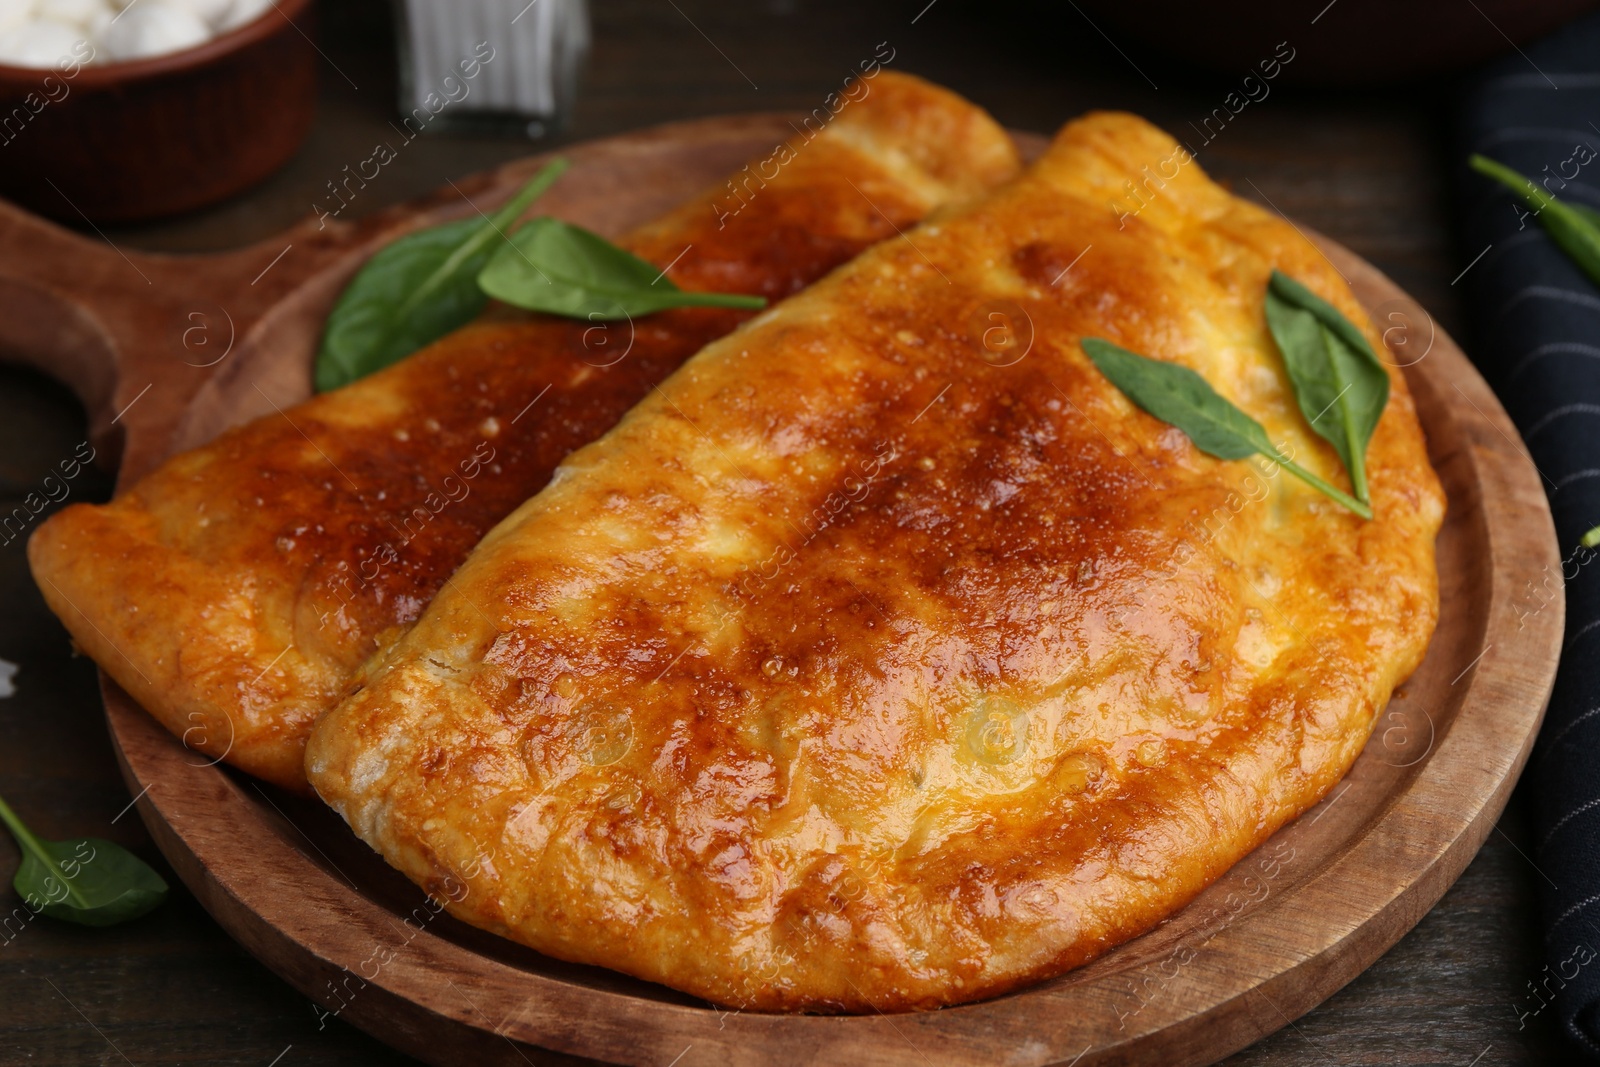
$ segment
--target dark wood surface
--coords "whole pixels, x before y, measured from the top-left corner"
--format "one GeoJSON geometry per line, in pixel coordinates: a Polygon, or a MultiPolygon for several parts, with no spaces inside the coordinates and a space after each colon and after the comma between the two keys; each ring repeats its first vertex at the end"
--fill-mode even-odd
{"type": "MultiPolygon", "coordinates": [[[[1179,132],[1217,107],[1232,85],[1118,41],[1128,60],[1071,10],[1047,17],[1032,10],[940,0],[911,25],[924,3],[868,6],[783,0],[758,5],[616,1],[597,6],[595,55],[569,139],[583,139],[677,117],[813,105],[882,39],[897,47],[895,66],[933,77],[971,96],[1011,127],[1046,129],[1088,107],[1129,107],[1179,132]]],[[[112,931],[84,931],[37,919],[0,945],[0,1063],[387,1064],[409,1062],[334,1019],[320,1030],[312,1006],[233,944],[180,887],[166,906],[144,920],[112,931]]],[[[1564,1052],[1549,1011],[1518,1023],[1538,971],[1537,872],[1528,861],[1524,806],[1516,800],[1464,877],[1396,948],[1320,1008],[1227,1062],[1236,1064],[1367,1063],[1444,1064],[1555,1062],[1564,1052]]],[[[1448,237],[1448,80],[1360,94],[1297,93],[1285,85],[1246,109],[1201,154],[1201,162],[1243,194],[1269,203],[1354,248],[1411,292],[1471,350],[1450,285],[1463,263],[1448,237]]],[[[15,696],[0,702],[0,791],[46,836],[107,835],[160,862],[133,813],[110,754],[91,663],[70,658],[66,639],[33,590],[18,543],[0,547],[0,657],[21,665],[15,696]]],[[[225,249],[277,232],[307,213],[325,181],[382,135],[394,98],[383,10],[347,3],[325,8],[322,110],[310,142],[291,167],[242,200],[178,222],[108,233],[119,246],[171,250],[225,249]]],[[[83,438],[82,417],[70,395],[30,373],[0,370],[0,495],[10,507],[83,438]]],[[[448,179],[528,152],[529,145],[481,137],[441,137],[417,142],[369,188],[366,211],[426,192],[448,179]]],[[[110,479],[85,475],[72,484],[74,500],[104,496],[110,479]]],[[[0,871],[11,871],[16,852],[0,841],[0,871]]],[[[0,906],[17,905],[6,884],[0,906]]]]}

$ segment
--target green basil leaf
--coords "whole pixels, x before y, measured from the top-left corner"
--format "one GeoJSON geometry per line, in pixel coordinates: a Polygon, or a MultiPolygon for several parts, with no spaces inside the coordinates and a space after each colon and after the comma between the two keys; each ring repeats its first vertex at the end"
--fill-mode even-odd
{"type": "Polygon", "coordinates": [[[1600,229],[1600,211],[1583,204],[1572,203],[1574,204],[1567,205],[1583,219],[1600,229]]]}
{"type": "Polygon", "coordinates": [[[1389,398],[1390,382],[1387,372],[1359,330],[1334,307],[1287,274],[1273,270],[1266,297],[1266,318],[1281,353],[1300,410],[1314,431],[1333,445],[1349,474],[1355,497],[1370,504],[1365,464],[1366,448],[1389,398]]]}
{"type": "Polygon", "coordinates": [[[655,266],[585,229],[549,217],[535,218],[515,232],[507,243],[497,249],[477,278],[480,286],[491,297],[524,309],[598,321],[628,318],[676,307],[703,306],[754,309],[765,307],[765,298],[733,294],[682,291],[655,266]]]}
{"type": "Polygon", "coordinates": [[[1600,214],[1589,208],[1567,204],[1554,196],[1541,186],[1503,164],[1478,154],[1469,157],[1469,165],[1475,170],[1499,182],[1516,194],[1537,213],[1538,220],[1554,241],[1596,284],[1600,284],[1600,214]]]}
{"type": "Polygon", "coordinates": [[[100,927],[114,925],[143,915],[164,901],[169,888],[160,875],[126,849],[101,838],[77,838],[64,841],[48,841],[36,837],[1,799],[0,820],[8,826],[22,851],[24,857],[12,884],[32,911],[82,925],[100,927]]]}
{"type": "Polygon", "coordinates": [[[1262,425],[1214,391],[1201,375],[1189,368],[1145,357],[1098,338],[1083,339],[1082,348],[1102,373],[1142,410],[1182,430],[1202,451],[1221,459],[1237,461],[1257,453],[1275,454],[1262,425]]]}
{"type": "Polygon", "coordinates": [[[318,392],[338,388],[394,363],[476,316],[487,302],[469,273],[466,284],[440,286],[433,301],[400,320],[398,311],[410,295],[456,249],[482,225],[480,219],[471,219],[432,228],[399,238],[376,253],[349,284],[330,314],[316,363],[315,384],[318,392]]]}
{"type": "Polygon", "coordinates": [[[1237,460],[1259,453],[1365,519],[1372,518],[1371,508],[1277,453],[1261,424],[1216,392],[1202,376],[1187,367],[1142,356],[1099,338],[1084,338],[1080,344],[1092,362],[1129,400],[1146,412],[1184,432],[1201,451],[1223,460],[1237,460]]]}
{"type": "Polygon", "coordinates": [[[475,279],[508,229],[567,169],[566,160],[556,159],[542,169],[493,216],[470,218],[408,234],[383,247],[367,262],[343,292],[328,319],[315,368],[315,385],[319,392],[337,388],[390,365],[475,318],[488,301],[475,279]]]}

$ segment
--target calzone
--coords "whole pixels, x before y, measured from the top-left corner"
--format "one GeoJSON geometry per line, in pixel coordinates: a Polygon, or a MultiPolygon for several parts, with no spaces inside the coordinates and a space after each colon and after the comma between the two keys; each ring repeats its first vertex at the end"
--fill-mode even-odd
{"type": "MultiPolygon", "coordinates": [[[[358,664],[412,621],[486,531],[544,485],[562,456],[595,438],[685,359],[750,316],[747,312],[687,308],[611,325],[507,313],[502,309],[380,373],[257,420],[170,460],[105,506],[70,506],[38,529],[29,546],[30,562],[46,601],[100,666],[187,744],[281,785],[304,790],[303,747],[313,721],[339,698],[358,664]]],[[[757,294],[778,301],[939,206],[979,194],[1016,173],[1017,157],[1006,133],[975,106],[924,81],[876,69],[795,124],[795,135],[700,197],[621,240],[684,288],[757,294]]]]}
{"type": "Polygon", "coordinates": [[[1437,618],[1434,541],[1445,503],[1402,375],[1370,443],[1371,522],[1263,462],[1219,461],[1129,402],[1087,359],[1079,342],[1090,336],[1191,368],[1265,426],[1274,444],[1329,482],[1349,486],[1337,457],[1297,412],[1262,306],[1274,267],[1302,280],[1384,347],[1336,269],[1288,222],[1221,190],[1169,136],[1128,114],[1093,114],[1064,127],[1037,165],[983,200],[949,210],[886,242],[700,352],[600,439],[566,458],[547,487],[489,533],[415,625],[314,730],[306,763],[313,787],[388,861],[437,895],[457,883],[456,915],[556,957],[614,968],[730,1006],[764,1010],[863,1011],[929,1008],[989,996],[1076,966],[1160,921],[1326,791],[1350,768],[1392,691],[1420,662],[1437,618]]]}

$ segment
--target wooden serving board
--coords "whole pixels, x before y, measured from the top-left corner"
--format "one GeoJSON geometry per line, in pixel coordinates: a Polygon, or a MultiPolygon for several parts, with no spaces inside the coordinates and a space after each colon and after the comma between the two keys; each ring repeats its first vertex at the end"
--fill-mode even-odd
{"type": "MultiPolygon", "coordinates": [[[[1376,320],[1409,381],[1450,506],[1438,543],[1442,617],[1424,664],[1391,702],[1352,773],[1318,806],[1288,826],[1165,924],[1083,968],[1013,995],[932,1013],[830,1017],[729,1013],[664,988],[606,971],[554,961],[440,915],[318,803],[278,793],[187,750],[106,679],[106,712],[125,776],[147,827],[179,875],[233,937],[329,1012],[432,1064],[570,1063],[585,1059],[644,1065],[1017,1065],[1211,1062],[1290,1022],[1346,983],[1409,930],[1463,870],[1497,820],[1531,747],[1555,673],[1563,626],[1562,602],[1527,594],[1560,559],[1540,480],[1498,402],[1452,341],[1386,277],[1335,242],[1317,239],[1376,320]]],[[[468,179],[430,199],[353,225],[305,223],[276,239],[228,255],[183,258],[126,254],[0,206],[0,357],[34,361],[79,389],[100,447],[120,450],[123,486],[171,452],[308,392],[310,359],[326,312],[345,281],[373,249],[402,231],[496,205],[538,166],[536,158],[468,179]]],[[[657,215],[776,143],[789,129],[783,116],[760,115],[677,124],[567,149],[575,174],[543,203],[552,212],[610,234],[657,215]]],[[[1024,150],[1036,154],[1043,140],[1019,134],[1024,150]]]]}

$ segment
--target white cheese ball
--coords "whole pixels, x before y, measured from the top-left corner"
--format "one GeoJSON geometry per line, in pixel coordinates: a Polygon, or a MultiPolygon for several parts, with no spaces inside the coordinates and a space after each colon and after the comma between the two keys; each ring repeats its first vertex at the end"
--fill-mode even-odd
{"type": "Polygon", "coordinates": [[[236,0],[163,0],[166,4],[189,12],[205,22],[213,31],[220,27],[231,12],[236,0]]]}
{"type": "Polygon", "coordinates": [[[226,32],[244,25],[257,19],[272,7],[272,0],[232,0],[230,11],[216,26],[219,32],[226,32]]]}
{"type": "Polygon", "coordinates": [[[0,63],[16,66],[46,69],[56,67],[62,58],[70,55],[75,44],[84,37],[84,32],[69,24],[51,19],[35,18],[0,31],[0,63]]]}
{"type": "Polygon", "coordinates": [[[0,33],[29,20],[34,14],[34,0],[0,0],[0,33]]]}
{"type": "Polygon", "coordinates": [[[35,10],[39,15],[86,28],[97,18],[114,14],[114,10],[108,0],[35,0],[35,10]]]}
{"type": "Polygon", "coordinates": [[[193,47],[208,40],[212,35],[208,26],[195,14],[159,0],[140,0],[124,10],[120,17],[106,27],[101,42],[106,58],[122,61],[153,57],[193,47]]]}
{"type": "Polygon", "coordinates": [[[94,49],[95,58],[104,58],[104,51],[101,43],[112,22],[118,18],[122,9],[120,5],[108,4],[104,9],[95,13],[84,23],[89,41],[94,49]]]}

